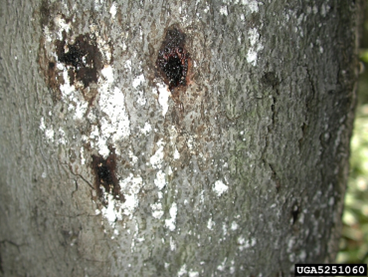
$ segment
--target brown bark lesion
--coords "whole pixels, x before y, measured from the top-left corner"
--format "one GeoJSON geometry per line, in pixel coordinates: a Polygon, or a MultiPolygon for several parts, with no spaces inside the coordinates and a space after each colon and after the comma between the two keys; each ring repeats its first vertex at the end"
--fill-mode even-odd
{"type": "Polygon", "coordinates": [[[99,198],[104,205],[107,204],[103,194],[107,193],[112,194],[114,198],[123,202],[125,201],[124,195],[121,193],[121,189],[118,180],[116,176],[116,154],[112,150],[107,158],[105,158],[100,155],[92,155],[92,166],[93,172],[95,179],[95,189],[99,198]]]}
{"type": "Polygon", "coordinates": [[[102,56],[100,52],[94,39],[88,34],[80,35],[75,39],[74,43],[70,43],[66,44],[65,33],[62,41],[58,40],[55,43],[57,50],[58,60],[63,63],[69,67],[68,73],[70,81],[70,83],[73,83],[75,79],[82,82],[85,88],[89,86],[91,82],[97,83],[98,79],[99,72],[103,66],[102,60],[102,56]]]}
{"type": "Polygon", "coordinates": [[[191,64],[191,60],[190,55],[185,46],[185,42],[186,36],[181,30],[174,26],[172,26],[167,30],[165,38],[161,45],[156,62],[156,65],[161,76],[165,83],[168,85],[173,97],[178,98],[180,89],[185,89],[189,81],[188,73],[190,69],[191,64]]]}

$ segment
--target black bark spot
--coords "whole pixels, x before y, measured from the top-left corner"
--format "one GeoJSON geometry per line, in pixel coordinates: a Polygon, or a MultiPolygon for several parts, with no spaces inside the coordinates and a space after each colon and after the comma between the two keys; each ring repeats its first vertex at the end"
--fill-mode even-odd
{"type": "Polygon", "coordinates": [[[175,27],[171,27],[167,32],[164,40],[159,50],[158,56],[156,62],[160,74],[165,83],[169,86],[170,91],[173,92],[175,88],[181,86],[183,87],[187,85],[188,81],[187,79],[188,75],[188,71],[191,63],[189,54],[185,48],[185,41],[186,35],[181,31],[175,27]]]}
{"type": "Polygon", "coordinates": [[[294,225],[298,218],[299,212],[299,208],[296,204],[293,208],[292,212],[291,212],[293,220],[292,224],[294,225]]]}
{"type": "Polygon", "coordinates": [[[112,194],[114,198],[123,201],[125,200],[123,195],[120,190],[121,190],[118,180],[115,173],[116,167],[116,156],[113,151],[105,160],[102,156],[92,155],[92,167],[95,177],[95,188],[97,192],[98,196],[103,204],[106,204],[104,197],[105,192],[112,194]]]}
{"type": "Polygon", "coordinates": [[[83,35],[79,35],[75,40],[74,44],[70,44],[66,45],[65,39],[56,42],[58,60],[68,66],[72,67],[72,72],[75,78],[69,78],[73,80],[75,79],[82,82],[85,88],[92,82],[97,83],[98,79],[98,75],[103,66],[102,63],[102,56],[100,52],[94,39],[93,39],[87,34],[83,35]]]}
{"type": "Polygon", "coordinates": [[[49,62],[49,70],[54,70],[55,67],[55,63],[53,62],[49,62]]]}
{"type": "Polygon", "coordinates": [[[280,82],[277,77],[275,73],[276,72],[266,72],[261,79],[262,83],[263,83],[267,86],[276,87],[280,82]]]}

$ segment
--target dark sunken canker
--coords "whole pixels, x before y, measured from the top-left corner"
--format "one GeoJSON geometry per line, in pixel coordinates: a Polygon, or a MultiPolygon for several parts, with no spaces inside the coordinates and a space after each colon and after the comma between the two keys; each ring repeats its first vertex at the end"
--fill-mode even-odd
{"type": "Polygon", "coordinates": [[[114,153],[111,153],[105,160],[102,156],[92,155],[92,166],[93,172],[95,176],[95,188],[99,197],[103,204],[106,204],[103,197],[104,191],[113,195],[115,199],[120,199],[118,200],[125,201],[124,197],[120,191],[120,186],[115,172],[116,168],[116,157],[114,153]]]}
{"type": "Polygon", "coordinates": [[[73,67],[69,74],[74,76],[70,79],[73,79],[75,74],[76,79],[82,81],[85,88],[89,86],[90,83],[97,83],[99,71],[103,68],[102,60],[102,56],[98,48],[95,40],[91,38],[88,34],[83,35],[79,35],[75,40],[74,44],[70,44],[66,45],[65,39],[56,42],[58,60],[66,65],[73,67]],[[69,49],[66,52],[65,48],[69,49]]]}
{"type": "Polygon", "coordinates": [[[160,73],[164,81],[169,87],[170,91],[179,86],[185,86],[187,83],[186,79],[188,71],[189,58],[189,54],[185,48],[185,34],[173,26],[172,28],[167,31],[164,42],[163,42],[159,51],[158,56],[156,63],[160,73]]]}

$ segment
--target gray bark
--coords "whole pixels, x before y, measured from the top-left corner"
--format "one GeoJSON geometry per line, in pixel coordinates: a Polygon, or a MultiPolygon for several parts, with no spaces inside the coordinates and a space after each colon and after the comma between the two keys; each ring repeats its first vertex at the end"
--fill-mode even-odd
{"type": "Polygon", "coordinates": [[[356,78],[356,26],[360,1],[259,1],[255,0],[225,1],[76,1],[1,1],[0,148],[1,157],[0,168],[0,276],[291,276],[296,263],[313,263],[332,262],[337,251],[342,209],[348,171],[349,143],[352,128],[356,78]],[[186,85],[172,89],[171,95],[156,63],[165,35],[173,26],[185,34],[185,48],[191,58],[186,85]]]}

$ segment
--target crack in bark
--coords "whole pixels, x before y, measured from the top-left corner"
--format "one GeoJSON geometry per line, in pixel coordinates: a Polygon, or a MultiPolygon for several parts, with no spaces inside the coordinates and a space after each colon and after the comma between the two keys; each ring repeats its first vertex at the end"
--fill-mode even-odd
{"type": "Polygon", "coordinates": [[[279,178],[276,172],[273,167],[269,162],[268,165],[272,172],[271,179],[275,182],[276,186],[276,192],[278,193],[280,189],[281,185],[280,179],[279,178]]]}

